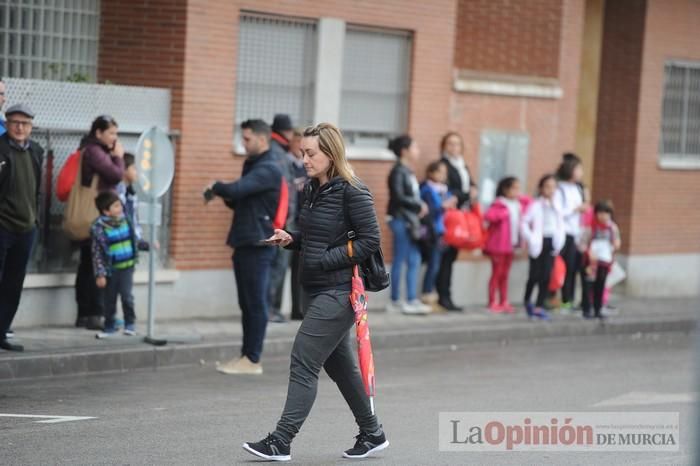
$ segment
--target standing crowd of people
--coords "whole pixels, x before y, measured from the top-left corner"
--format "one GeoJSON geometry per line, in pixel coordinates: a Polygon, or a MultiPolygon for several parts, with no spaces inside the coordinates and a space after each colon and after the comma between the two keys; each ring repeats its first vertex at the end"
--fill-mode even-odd
{"type": "Polygon", "coordinates": [[[516,309],[509,298],[509,276],[517,250],[525,250],[529,258],[529,269],[522,303],[527,316],[533,319],[550,320],[550,309],[558,308],[567,313],[580,309],[584,318],[605,318],[603,307],[609,293],[605,283],[620,245],[620,232],[613,219],[613,207],[610,201],[601,200],[592,205],[589,191],[583,184],[583,163],[576,154],[566,153],[555,173],[544,174],[538,182],[534,197],[523,195],[520,179],[508,175],[498,182],[494,199],[482,216],[478,202],[478,190],[464,157],[464,143],[459,133],[449,132],[440,141],[440,158],[428,163],[423,182],[419,183],[416,173],[420,158],[420,148],[410,136],[402,135],[390,141],[389,148],[398,158],[388,177],[389,197],[387,220],[392,233],[394,257],[392,266],[391,299],[386,310],[408,314],[426,314],[437,311],[462,312],[462,307],[455,304],[452,298],[452,271],[459,249],[446,240],[452,229],[461,227],[444,220],[457,211],[478,215],[482,230],[474,233],[484,236],[483,244],[478,247],[490,260],[492,271],[487,290],[488,310],[493,313],[514,313],[516,309]],[[557,271],[564,272],[560,301],[554,297],[557,286],[551,286],[552,276],[557,271]],[[578,276],[581,283],[581,306],[574,304],[578,276]],[[418,285],[422,263],[426,264],[422,285],[418,285]],[[538,293],[534,304],[531,298],[536,287],[538,293]]]}

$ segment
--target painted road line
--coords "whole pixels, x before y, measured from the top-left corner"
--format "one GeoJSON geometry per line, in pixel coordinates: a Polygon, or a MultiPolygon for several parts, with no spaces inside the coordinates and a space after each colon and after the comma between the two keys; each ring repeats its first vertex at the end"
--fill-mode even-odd
{"type": "Polygon", "coordinates": [[[601,401],[592,405],[592,407],[627,406],[682,403],[694,403],[698,398],[697,392],[679,393],[640,392],[630,392],[619,396],[601,401]]]}
{"type": "Polygon", "coordinates": [[[61,416],[39,415],[15,414],[0,414],[0,417],[20,418],[39,419],[43,419],[45,420],[34,421],[37,423],[50,423],[52,424],[65,422],[80,421],[93,419],[97,419],[96,417],[76,416],[61,416]]]}

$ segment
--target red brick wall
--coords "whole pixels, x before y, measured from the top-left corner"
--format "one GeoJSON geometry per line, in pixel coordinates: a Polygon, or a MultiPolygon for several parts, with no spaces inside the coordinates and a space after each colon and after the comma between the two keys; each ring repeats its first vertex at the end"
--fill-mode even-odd
{"type": "Polygon", "coordinates": [[[634,254],[657,254],[700,253],[700,209],[697,204],[700,197],[700,170],[668,170],[659,168],[659,144],[665,61],[673,59],[700,62],[700,2],[693,0],[674,0],[661,2],[649,0],[645,28],[638,117],[636,163],[634,169],[635,177],[631,223],[630,252],[634,254]]]}
{"type": "MultiPolygon", "coordinates": [[[[561,39],[557,38],[559,53],[557,60],[561,62],[557,77],[564,97],[558,99],[547,99],[495,96],[454,92],[451,109],[451,128],[461,133],[465,140],[465,156],[475,176],[479,176],[478,157],[481,131],[485,129],[526,132],[530,137],[528,172],[525,188],[528,193],[532,193],[537,181],[542,174],[555,170],[563,152],[573,150],[575,143],[576,117],[576,105],[578,92],[579,70],[583,22],[584,0],[566,0],[562,2],[561,17],[557,22],[566,25],[566,29],[562,31],[561,39]]],[[[437,138],[432,146],[437,151],[437,138]]]]}
{"type": "Polygon", "coordinates": [[[124,0],[119,2],[109,1],[101,2],[101,13],[98,73],[98,82],[110,81],[116,84],[169,88],[172,93],[172,128],[180,128],[185,44],[186,0],[124,0]]]}
{"type": "Polygon", "coordinates": [[[517,75],[548,77],[557,77],[559,73],[559,57],[562,22],[562,0],[531,0],[525,1],[501,0],[459,0],[455,54],[455,64],[457,68],[517,75]]]}
{"type": "Polygon", "coordinates": [[[594,200],[609,199],[613,201],[616,211],[615,218],[621,229],[624,251],[629,253],[631,246],[632,215],[634,207],[635,171],[637,148],[638,115],[647,2],[640,0],[618,0],[606,2],[604,23],[595,158],[594,183],[594,200]]]}

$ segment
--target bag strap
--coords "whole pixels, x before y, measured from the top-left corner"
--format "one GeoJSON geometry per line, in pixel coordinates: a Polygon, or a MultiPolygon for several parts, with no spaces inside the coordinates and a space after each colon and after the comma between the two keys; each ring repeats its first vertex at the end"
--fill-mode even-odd
{"type": "Polygon", "coordinates": [[[347,231],[347,237],[350,241],[356,238],[356,233],[352,227],[352,223],[350,219],[349,209],[347,199],[347,192],[350,182],[345,185],[343,196],[343,207],[346,227],[347,226],[351,229],[347,231]]]}

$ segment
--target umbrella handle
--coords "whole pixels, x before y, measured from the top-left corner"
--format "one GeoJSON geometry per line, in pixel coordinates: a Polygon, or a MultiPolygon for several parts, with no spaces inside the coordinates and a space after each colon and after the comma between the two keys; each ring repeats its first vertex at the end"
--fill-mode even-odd
{"type": "Polygon", "coordinates": [[[352,241],[348,241],[348,246],[347,244],[348,251],[348,255],[349,257],[353,257],[353,245],[352,241]]]}

